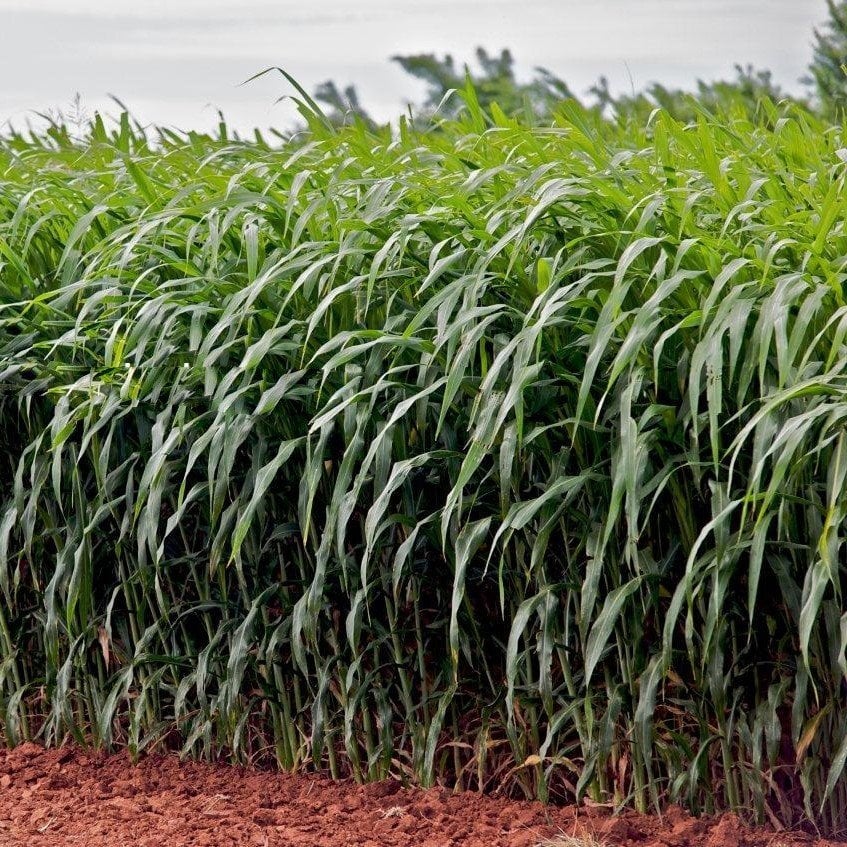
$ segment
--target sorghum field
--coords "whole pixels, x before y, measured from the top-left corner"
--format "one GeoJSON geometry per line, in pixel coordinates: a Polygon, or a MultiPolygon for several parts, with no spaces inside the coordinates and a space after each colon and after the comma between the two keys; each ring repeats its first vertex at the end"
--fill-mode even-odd
{"type": "Polygon", "coordinates": [[[675,803],[697,814],[733,810],[752,820],[837,834],[847,816],[847,522],[847,140],[801,107],[768,103],[679,123],[659,109],[646,121],[610,121],[566,102],[545,129],[482,110],[468,87],[464,117],[427,128],[330,127],[304,103],[312,130],[289,142],[141,130],[126,115],[112,127],[97,116],[81,138],[62,127],[0,140],[0,730],[6,743],[65,740],[141,753],[172,748],[196,757],[309,770],[364,781],[384,779],[657,812],[675,803]]]}

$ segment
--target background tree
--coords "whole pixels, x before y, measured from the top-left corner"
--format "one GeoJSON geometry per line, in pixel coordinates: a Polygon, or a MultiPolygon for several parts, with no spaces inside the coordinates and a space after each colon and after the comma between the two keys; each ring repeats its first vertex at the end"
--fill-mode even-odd
{"type": "Polygon", "coordinates": [[[342,91],[333,80],[328,80],[320,84],[315,90],[314,95],[316,100],[329,108],[327,118],[333,123],[337,125],[351,122],[356,119],[360,120],[369,126],[373,127],[375,123],[362,106],[359,99],[358,93],[354,85],[348,85],[342,91]]]}
{"type": "Polygon", "coordinates": [[[608,80],[603,76],[590,90],[599,108],[621,118],[632,117],[642,123],[656,107],[661,108],[676,119],[685,122],[694,120],[699,110],[705,109],[711,112],[724,112],[740,107],[750,114],[754,113],[762,99],[768,99],[774,102],[789,99],[789,95],[773,80],[771,71],[755,69],[752,65],[743,66],[736,64],[734,79],[710,81],[698,80],[695,91],[671,88],[655,82],[643,90],[629,95],[614,96],[609,89],[608,80]]]}
{"type": "MultiPolygon", "coordinates": [[[[478,46],[476,66],[458,65],[450,54],[440,57],[433,53],[391,57],[409,74],[426,84],[423,102],[411,106],[414,117],[426,124],[437,108],[442,117],[454,117],[462,108],[461,98],[445,96],[452,90],[462,89],[470,78],[478,101],[487,112],[495,102],[507,115],[521,115],[528,123],[549,120],[557,106],[566,100],[579,100],[566,82],[545,68],[537,66],[529,82],[517,79],[512,51],[503,48],[498,55],[478,46]]],[[[734,78],[709,81],[697,80],[696,89],[691,92],[654,83],[630,94],[614,95],[605,76],[587,92],[588,98],[581,103],[610,117],[642,123],[659,107],[678,120],[689,123],[703,108],[714,113],[742,110],[752,116],[765,97],[773,102],[791,98],[773,79],[771,71],[736,64],[734,78]]],[[[829,2],[834,17],[826,34],[818,33],[822,102],[830,103],[838,96],[847,105],[847,77],[833,55],[847,56],[847,0],[837,7],[829,2]],[[822,50],[828,51],[825,63],[822,50]]],[[[354,116],[369,125],[375,125],[361,104],[354,85],[342,89],[331,80],[319,85],[314,98],[330,108],[327,116],[334,123],[350,123],[354,116]]]]}
{"type": "Polygon", "coordinates": [[[811,76],[807,81],[813,84],[824,111],[830,114],[841,113],[847,108],[847,73],[844,68],[847,63],[847,2],[843,0],[837,3],[833,0],[826,0],[830,17],[822,29],[816,29],[813,59],[809,67],[811,76]]]}
{"type": "MultiPolygon", "coordinates": [[[[426,98],[423,104],[424,111],[431,111],[439,105],[450,90],[463,87],[467,78],[473,83],[480,105],[487,108],[496,102],[505,113],[512,114],[522,111],[531,113],[536,118],[549,114],[556,103],[566,99],[577,99],[566,83],[545,68],[535,68],[535,77],[526,83],[516,79],[513,54],[507,49],[502,49],[499,55],[491,54],[483,47],[477,47],[476,54],[479,71],[467,65],[458,68],[450,54],[440,58],[431,53],[392,57],[406,72],[427,84],[426,98]]],[[[456,102],[444,104],[445,113],[450,114],[459,108],[460,104],[456,102]]]]}

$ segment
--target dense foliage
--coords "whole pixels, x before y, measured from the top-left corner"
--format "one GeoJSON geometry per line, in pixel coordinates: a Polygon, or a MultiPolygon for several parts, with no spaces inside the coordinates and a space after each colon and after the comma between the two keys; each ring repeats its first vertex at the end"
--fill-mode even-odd
{"type": "Polygon", "coordinates": [[[312,114],[312,135],[296,147],[163,132],[151,140],[124,119],[112,130],[98,117],[81,140],[61,128],[0,143],[0,593],[0,724],[7,739],[83,737],[140,751],[160,742],[206,756],[228,755],[372,778],[384,776],[653,808],[674,800],[697,810],[737,808],[789,823],[804,817],[834,831],[847,811],[846,611],[847,343],[843,134],[793,106],[762,103],[754,123],[745,107],[681,124],[660,110],[646,123],[609,123],[571,103],[545,128],[527,128],[494,108],[487,114],[466,88],[464,116],[429,133],[328,127],[312,114]]]}

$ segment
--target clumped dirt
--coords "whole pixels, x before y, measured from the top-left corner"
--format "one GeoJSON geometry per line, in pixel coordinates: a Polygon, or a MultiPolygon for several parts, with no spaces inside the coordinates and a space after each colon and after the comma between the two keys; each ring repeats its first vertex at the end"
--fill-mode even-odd
{"type": "Polygon", "coordinates": [[[150,755],[134,766],[125,755],[105,756],[70,747],[48,750],[27,743],[11,751],[0,750],[0,847],[74,847],[378,847],[534,847],[545,840],[573,836],[585,837],[587,846],[626,847],[792,847],[835,844],[803,835],[746,829],[733,814],[712,820],[695,819],[675,808],[661,819],[628,813],[614,818],[602,809],[553,808],[468,793],[456,795],[441,789],[407,789],[392,781],[365,786],[333,782],[317,776],[279,774],[216,764],[181,762],[171,755],[150,755]]]}

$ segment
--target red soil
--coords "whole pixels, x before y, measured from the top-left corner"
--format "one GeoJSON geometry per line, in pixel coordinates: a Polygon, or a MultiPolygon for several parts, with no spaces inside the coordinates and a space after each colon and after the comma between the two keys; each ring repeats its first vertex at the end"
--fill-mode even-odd
{"type": "Polygon", "coordinates": [[[0,846],[53,847],[306,847],[530,847],[556,835],[589,836],[609,847],[792,847],[833,844],[801,835],[746,829],[732,814],[710,821],[694,819],[677,809],[660,819],[628,813],[613,819],[600,809],[546,808],[538,804],[436,790],[405,789],[391,782],[363,786],[333,782],[320,777],[263,772],[222,765],[182,762],[172,756],[149,756],[133,767],[125,755],[105,756],[70,748],[48,751],[29,743],[11,751],[0,751],[0,846]]]}

